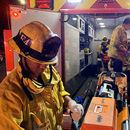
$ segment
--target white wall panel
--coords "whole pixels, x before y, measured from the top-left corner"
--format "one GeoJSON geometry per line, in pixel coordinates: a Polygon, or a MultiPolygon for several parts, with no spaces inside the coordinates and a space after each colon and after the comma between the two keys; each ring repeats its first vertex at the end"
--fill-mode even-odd
{"type": "Polygon", "coordinates": [[[65,24],[65,75],[66,81],[67,81],[78,73],[79,73],[79,66],[80,68],[79,61],[79,33],[78,29],[77,29],[70,25],[66,23],[65,24]]]}

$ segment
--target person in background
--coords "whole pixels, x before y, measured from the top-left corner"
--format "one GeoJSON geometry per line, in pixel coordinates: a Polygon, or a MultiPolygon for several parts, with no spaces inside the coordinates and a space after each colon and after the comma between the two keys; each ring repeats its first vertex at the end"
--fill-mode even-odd
{"type": "MultiPolygon", "coordinates": [[[[122,71],[126,73],[127,73],[128,70],[129,72],[130,68],[130,57],[125,57],[123,63],[123,67],[122,71]]],[[[127,49],[130,54],[130,40],[128,38],[127,43],[127,49]]]]}
{"type": "Polygon", "coordinates": [[[97,58],[98,64],[98,68],[102,67],[102,71],[106,70],[107,72],[108,70],[108,63],[110,58],[106,55],[108,55],[108,50],[109,46],[108,43],[108,39],[105,35],[102,39],[102,41],[101,45],[99,45],[97,52],[97,56],[98,60],[97,58]]]}
{"type": "Polygon", "coordinates": [[[126,30],[129,30],[130,28],[130,18],[126,18],[123,22],[123,24],[122,25],[118,25],[113,31],[111,37],[110,43],[108,51],[108,56],[111,58],[110,63],[112,68],[113,66],[113,71],[118,72],[122,72],[123,62],[126,56],[128,58],[130,55],[127,49],[127,35],[126,30]]]}
{"type": "Polygon", "coordinates": [[[0,129],[3,130],[62,130],[61,125],[63,121],[63,104],[69,107],[72,113],[72,117],[75,122],[79,120],[82,116],[84,112],[82,105],[78,104],[71,98],[69,93],[65,91],[61,78],[56,70],[53,65],[57,62],[57,53],[61,44],[61,40],[57,35],[52,32],[48,26],[37,21],[33,21],[21,28],[16,36],[10,39],[9,40],[9,46],[13,49],[19,54],[20,58],[16,67],[9,75],[7,75],[0,85],[0,129]]]}

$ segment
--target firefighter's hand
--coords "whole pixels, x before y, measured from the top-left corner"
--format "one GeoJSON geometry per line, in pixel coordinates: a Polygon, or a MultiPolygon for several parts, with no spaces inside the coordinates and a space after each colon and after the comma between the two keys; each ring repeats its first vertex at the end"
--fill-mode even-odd
{"type": "Polygon", "coordinates": [[[82,105],[77,103],[76,102],[72,100],[72,101],[69,102],[69,107],[72,113],[71,115],[73,120],[76,122],[81,118],[84,113],[84,110],[82,105]]]}
{"type": "Polygon", "coordinates": [[[130,57],[130,54],[127,50],[125,53],[127,58],[130,57]]]}

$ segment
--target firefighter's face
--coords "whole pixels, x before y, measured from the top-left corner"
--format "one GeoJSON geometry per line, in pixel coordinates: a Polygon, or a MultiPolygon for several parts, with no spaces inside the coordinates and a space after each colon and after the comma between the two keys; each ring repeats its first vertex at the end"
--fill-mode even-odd
{"type": "Polygon", "coordinates": [[[41,75],[47,66],[46,64],[40,64],[26,58],[26,62],[30,70],[28,71],[31,72],[33,74],[39,76],[37,75],[41,75]]]}
{"type": "Polygon", "coordinates": [[[128,30],[130,29],[130,24],[127,24],[125,29],[128,30]]]}

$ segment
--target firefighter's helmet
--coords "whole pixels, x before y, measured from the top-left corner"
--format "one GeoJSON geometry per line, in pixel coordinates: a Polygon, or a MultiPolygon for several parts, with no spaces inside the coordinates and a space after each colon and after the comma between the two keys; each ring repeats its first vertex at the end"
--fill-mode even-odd
{"type": "Polygon", "coordinates": [[[105,35],[102,39],[102,42],[108,42],[108,39],[105,35]]]}
{"type": "Polygon", "coordinates": [[[130,39],[127,40],[128,45],[130,45],[130,39]]]}
{"type": "Polygon", "coordinates": [[[18,53],[23,56],[29,59],[34,61],[35,62],[43,64],[52,64],[56,63],[58,59],[57,56],[58,51],[61,44],[61,39],[57,36],[59,35],[54,34],[47,25],[41,23],[37,21],[34,21],[22,27],[16,36],[8,40],[10,46],[18,53]]]}

